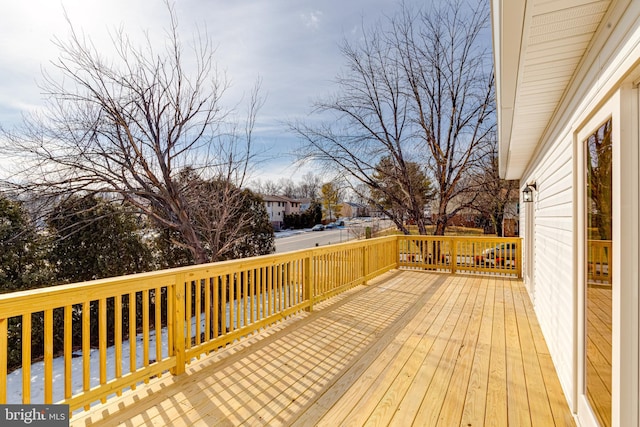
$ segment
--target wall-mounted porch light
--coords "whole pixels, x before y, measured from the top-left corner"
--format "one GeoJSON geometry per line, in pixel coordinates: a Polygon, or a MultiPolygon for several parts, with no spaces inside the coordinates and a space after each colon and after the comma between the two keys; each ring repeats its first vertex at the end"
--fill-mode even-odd
{"type": "Polygon", "coordinates": [[[523,202],[532,202],[533,200],[533,191],[537,189],[537,186],[535,182],[534,183],[528,184],[526,186],[524,190],[523,191],[523,202]]]}

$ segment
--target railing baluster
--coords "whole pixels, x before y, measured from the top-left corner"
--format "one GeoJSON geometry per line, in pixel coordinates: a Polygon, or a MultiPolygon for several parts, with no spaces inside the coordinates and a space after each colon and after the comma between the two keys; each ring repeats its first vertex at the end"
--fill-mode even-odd
{"type": "Polygon", "coordinates": [[[212,298],[211,291],[213,278],[208,278],[204,279],[205,293],[205,301],[204,305],[205,315],[205,326],[204,331],[205,337],[205,341],[209,341],[211,338],[211,334],[212,330],[211,325],[212,298]]]}
{"type": "Polygon", "coordinates": [[[313,282],[314,276],[312,268],[313,264],[311,255],[307,255],[304,259],[304,297],[308,302],[308,307],[307,311],[311,312],[313,311],[314,295],[314,284],[313,282]]]}
{"type": "Polygon", "coordinates": [[[44,311],[44,381],[44,404],[50,404],[53,402],[53,309],[48,309],[44,311]]]}
{"type": "Polygon", "coordinates": [[[195,308],[194,312],[195,318],[195,324],[196,328],[195,333],[195,344],[198,345],[201,343],[201,337],[202,329],[201,325],[202,303],[202,298],[201,294],[202,290],[202,281],[203,280],[199,279],[194,282],[195,298],[195,308]]]}
{"type": "Polygon", "coordinates": [[[294,260],[290,262],[290,280],[288,285],[290,292],[290,300],[291,306],[295,306],[298,302],[297,297],[297,290],[299,282],[299,276],[298,272],[299,266],[299,260],[294,260]]]}
{"type": "Polygon", "coordinates": [[[272,265],[267,267],[267,298],[268,302],[267,303],[267,317],[272,315],[274,311],[273,306],[274,308],[274,301],[275,294],[274,296],[273,286],[274,266],[272,265]]]}
{"type": "Polygon", "coordinates": [[[294,290],[294,304],[298,304],[302,302],[300,296],[300,289],[302,277],[301,273],[302,271],[302,260],[299,259],[295,261],[295,267],[294,290]]]}
{"type": "Polygon", "coordinates": [[[175,290],[176,284],[167,286],[167,301],[166,308],[167,312],[166,317],[167,334],[168,356],[171,357],[175,355],[175,351],[174,344],[175,346],[174,338],[175,328],[174,330],[175,301],[175,290]]]}
{"type": "Polygon", "coordinates": [[[267,278],[266,276],[268,267],[264,266],[260,269],[260,285],[261,293],[260,297],[261,301],[261,311],[260,318],[261,320],[267,317],[267,288],[266,286],[267,278]]]}
{"type": "Polygon", "coordinates": [[[289,293],[290,279],[290,270],[291,266],[290,262],[286,262],[283,264],[282,281],[282,292],[283,304],[282,311],[290,307],[289,293]]]}
{"type": "MultiPolygon", "coordinates": [[[[7,398],[7,366],[8,360],[7,351],[0,351],[0,404],[6,404],[7,398]]],[[[8,318],[0,318],[0,348],[4,349],[8,349],[8,318]]]]}
{"type": "Polygon", "coordinates": [[[230,331],[234,331],[236,327],[236,323],[235,319],[236,319],[235,291],[238,279],[236,273],[228,276],[230,281],[228,288],[229,288],[229,322],[228,327],[230,331]]]}
{"type": "Polygon", "coordinates": [[[363,245],[363,275],[364,281],[363,279],[363,284],[367,285],[367,277],[369,273],[369,247],[365,245],[364,247],[363,245]]]}
{"type": "Polygon", "coordinates": [[[342,284],[346,284],[350,282],[348,278],[348,273],[345,264],[346,260],[348,256],[348,251],[344,250],[343,250],[341,251],[340,252],[339,261],[339,265],[341,280],[342,284]]]}
{"type": "MultiPolygon", "coordinates": [[[[136,354],[137,340],[137,316],[136,312],[137,304],[137,293],[132,291],[129,295],[129,339],[130,373],[136,372],[137,368],[136,354]]],[[[132,387],[135,391],[135,383],[132,387]]]]}
{"type": "Polygon", "coordinates": [[[64,386],[64,398],[67,399],[71,398],[72,394],[72,361],[73,319],[72,315],[73,305],[68,305],[64,307],[64,375],[65,379],[64,386]]]}
{"type": "Polygon", "coordinates": [[[243,294],[242,298],[243,304],[243,325],[241,326],[246,326],[248,323],[248,271],[246,270],[242,272],[243,278],[243,294]]]}
{"type": "Polygon", "coordinates": [[[31,360],[31,333],[32,326],[31,313],[29,312],[22,316],[22,404],[29,404],[30,402],[31,360]]]}
{"type": "MultiPolygon", "coordinates": [[[[114,361],[115,365],[115,378],[118,379],[122,377],[122,344],[123,312],[122,301],[123,295],[118,294],[114,298],[114,341],[115,351],[114,355],[115,359],[114,361]]],[[[119,388],[116,392],[117,396],[122,396],[122,392],[119,388]]]]}
{"type": "Polygon", "coordinates": [[[293,295],[292,295],[294,283],[294,261],[290,261],[286,263],[286,270],[285,293],[286,297],[285,301],[285,305],[287,309],[294,305],[293,300],[293,295]]]}
{"type": "Polygon", "coordinates": [[[250,311],[251,309],[250,321],[252,324],[256,322],[256,312],[257,306],[256,308],[257,303],[256,294],[257,279],[256,274],[257,270],[252,268],[250,276],[251,283],[250,284],[250,311]]]}
{"type": "Polygon", "coordinates": [[[222,280],[220,276],[217,276],[212,279],[214,287],[213,292],[213,328],[214,330],[213,337],[216,338],[220,335],[219,325],[220,325],[221,299],[220,300],[221,284],[221,280],[222,280]]]}
{"type": "MultiPolygon", "coordinates": [[[[91,339],[90,330],[90,302],[86,301],[82,303],[82,346],[83,368],[83,391],[87,392],[91,389],[90,378],[90,337],[91,339]]],[[[84,409],[89,411],[90,405],[85,405],[84,409]]]]}
{"type": "Polygon", "coordinates": [[[278,292],[277,290],[278,303],[277,308],[278,312],[283,311],[285,302],[284,297],[285,290],[284,289],[285,284],[286,264],[280,263],[278,265],[277,286],[278,292]]]}
{"type": "Polygon", "coordinates": [[[226,275],[221,276],[220,281],[221,293],[220,308],[221,324],[221,328],[220,335],[224,335],[227,331],[228,326],[227,319],[227,312],[228,314],[227,305],[227,291],[229,284],[229,275],[225,274],[226,275]]]}
{"type": "MultiPolygon", "coordinates": [[[[107,302],[105,298],[101,298],[99,301],[99,337],[99,377],[100,385],[106,384],[107,372],[106,374],[107,364],[106,356],[107,338],[107,302]]],[[[104,397],[100,400],[104,403],[106,402],[106,397],[104,397]]]]}
{"type": "MultiPolygon", "coordinates": [[[[146,368],[149,366],[149,291],[145,289],[142,293],[142,311],[143,345],[143,367],[146,368]]],[[[148,383],[148,379],[145,379],[145,383],[148,383]]]]}
{"type": "MultiPolygon", "coordinates": [[[[155,318],[154,322],[155,330],[155,345],[156,355],[155,359],[156,363],[162,360],[162,336],[161,301],[161,288],[157,287],[154,290],[154,304],[155,318]]],[[[161,373],[157,374],[160,378],[161,373]]]]}

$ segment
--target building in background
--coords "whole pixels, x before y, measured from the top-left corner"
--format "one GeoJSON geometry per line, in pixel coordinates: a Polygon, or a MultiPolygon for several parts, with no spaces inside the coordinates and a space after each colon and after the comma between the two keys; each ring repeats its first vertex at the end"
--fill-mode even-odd
{"type": "Polygon", "coordinates": [[[283,225],[285,215],[297,214],[301,212],[301,201],[296,200],[281,196],[269,195],[263,195],[262,197],[264,201],[270,221],[275,231],[277,231],[281,229],[283,225]]]}
{"type": "Polygon", "coordinates": [[[341,205],[341,217],[348,218],[363,217],[367,217],[371,215],[369,207],[362,204],[351,202],[342,202],[341,205]]]}

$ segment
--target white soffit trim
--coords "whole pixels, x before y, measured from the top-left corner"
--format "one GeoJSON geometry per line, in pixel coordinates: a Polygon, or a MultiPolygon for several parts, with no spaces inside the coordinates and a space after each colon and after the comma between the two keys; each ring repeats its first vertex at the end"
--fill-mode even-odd
{"type": "Polygon", "coordinates": [[[541,138],[577,69],[612,0],[492,0],[494,48],[496,62],[500,165],[501,175],[507,179],[520,179],[529,163],[541,138]]]}

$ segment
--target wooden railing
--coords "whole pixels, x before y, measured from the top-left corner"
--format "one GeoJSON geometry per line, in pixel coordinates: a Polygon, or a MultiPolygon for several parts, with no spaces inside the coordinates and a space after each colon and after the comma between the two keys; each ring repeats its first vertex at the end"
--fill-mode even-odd
{"type": "Polygon", "coordinates": [[[400,236],[399,241],[399,268],[419,269],[457,273],[461,272],[470,273],[497,274],[512,275],[518,277],[522,277],[521,248],[521,238],[473,237],[442,236],[400,236]]]}
{"type": "Polygon", "coordinates": [[[603,284],[612,285],[612,240],[588,240],[588,250],[587,277],[589,282],[595,284],[603,284]]]}
{"type": "Polygon", "coordinates": [[[291,315],[313,308],[314,304],[367,281],[393,268],[416,268],[429,270],[520,275],[520,239],[481,239],[391,236],[281,254],[188,267],[0,295],[0,403],[66,403],[72,412],[107,399],[154,377],[182,373],[191,361],[291,315]],[[503,244],[515,244],[515,255],[490,258],[487,251],[503,244]],[[42,397],[32,398],[34,388],[43,389],[42,397]],[[17,359],[21,362],[8,367],[8,361],[17,359]],[[33,347],[35,342],[42,343],[42,348],[33,347]]]}

